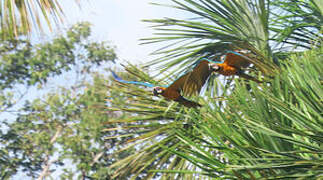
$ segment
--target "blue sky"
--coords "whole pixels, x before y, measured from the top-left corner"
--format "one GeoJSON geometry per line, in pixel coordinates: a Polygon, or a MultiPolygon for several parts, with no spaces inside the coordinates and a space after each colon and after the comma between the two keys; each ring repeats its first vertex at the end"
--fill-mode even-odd
{"type": "Polygon", "coordinates": [[[186,15],[172,8],[153,5],[149,4],[151,2],[167,4],[172,4],[170,0],[156,1],[158,0],[106,0],[84,1],[84,0],[80,3],[82,8],[78,8],[73,1],[63,1],[63,9],[66,14],[66,24],[71,25],[80,21],[90,21],[93,25],[93,31],[92,35],[95,40],[100,40],[109,41],[117,47],[117,52],[118,56],[129,61],[138,63],[145,62],[154,58],[148,55],[159,47],[158,44],[154,45],[139,45],[139,39],[144,38],[151,37],[153,32],[148,23],[143,22],[140,20],[167,17],[182,17],[186,15]]]}

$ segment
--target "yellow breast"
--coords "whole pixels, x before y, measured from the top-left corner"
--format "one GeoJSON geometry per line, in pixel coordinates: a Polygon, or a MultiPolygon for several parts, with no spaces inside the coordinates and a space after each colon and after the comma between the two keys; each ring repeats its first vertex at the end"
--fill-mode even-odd
{"type": "Polygon", "coordinates": [[[226,76],[236,75],[238,71],[238,69],[232,66],[230,66],[226,64],[218,64],[219,67],[220,65],[220,70],[218,72],[223,75],[226,76]]]}

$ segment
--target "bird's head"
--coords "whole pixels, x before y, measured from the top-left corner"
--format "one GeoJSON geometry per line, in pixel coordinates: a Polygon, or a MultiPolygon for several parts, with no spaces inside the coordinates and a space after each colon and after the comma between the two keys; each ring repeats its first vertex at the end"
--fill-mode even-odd
{"type": "Polygon", "coordinates": [[[211,70],[213,70],[215,72],[219,71],[221,68],[218,64],[214,63],[210,63],[209,65],[211,70]]]}
{"type": "Polygon", "coordinates": [[[163,93],[165,89],[166,88],[160,87],[154,87],[153,91],[153,95],[156,96],[157,96],[163,93]]]}

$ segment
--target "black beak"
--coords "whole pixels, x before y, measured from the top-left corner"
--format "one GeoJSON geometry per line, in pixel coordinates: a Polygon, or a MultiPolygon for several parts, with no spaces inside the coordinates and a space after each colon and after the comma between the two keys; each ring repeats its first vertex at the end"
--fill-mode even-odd
{"type": "Polygon", "coordinates": [[[154,96],[158,96],[158,93],[156,89],[153,89],[153,94],[154,96]]]}

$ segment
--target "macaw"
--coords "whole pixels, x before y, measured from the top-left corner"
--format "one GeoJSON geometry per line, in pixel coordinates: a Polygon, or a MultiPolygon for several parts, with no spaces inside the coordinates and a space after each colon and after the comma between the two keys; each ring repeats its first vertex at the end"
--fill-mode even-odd
{"type": "Polygon", "coordinates": [[[244,55],[240,53],[232,51],[227,51],[224,62],[219,64],[217,63],[212,63],[212,65],[211,66],[214,71],[225,76],[237,75],[238,76],[254,81],[258,83],[262,83],[262,81],[260,81],[257,79],[243,72],[244,71],[240,68],[245,68],[249,66],[250,62],[247,59],[249,58],[244,55]]]}
{"type": "Polygon", "coordinates": [[[181,95],[190,95],[194,94],[199,93],[203,85],[204,85],[208,78],[214,70],[211,66],[210,62],[214,63],[216,62],[206,59],[200,59],[196,64],[192,71],[187,73],[180,77],[167,87],[160,86],[156,86],[150,83],[133,81],[128,81],[124,80],[119,77],[111,70],[112,74],[116,80],[122,83],[141,85],[148,87],[153,87],[153,95],[158,96],[160,95],[169,100],[172,100],[178,102],[183,105],[187,107],[192,108],[201,107],[201,105],[195,102],[188,100],[181,95]]]}

